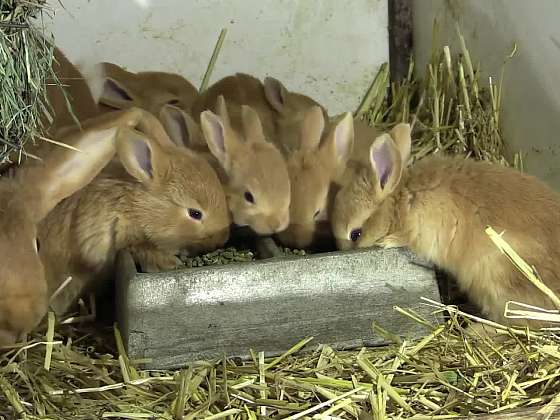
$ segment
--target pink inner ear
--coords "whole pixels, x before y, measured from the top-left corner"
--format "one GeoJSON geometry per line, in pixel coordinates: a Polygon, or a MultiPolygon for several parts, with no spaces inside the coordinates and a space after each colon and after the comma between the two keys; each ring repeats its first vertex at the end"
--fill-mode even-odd
{"type": "Polygon", "coordinates": [[[215,116],[211,116],[212,137],[214,140],[215,144],[220,151],[225,152],[225,135],[222,124],[219,121],[215,116]]]}
{"type": "Polygon", "coordinates": [[[171,137],[175,144],[180,145],[189,146],[189,133],[186,126],[185,122],[179,110],[178,110],[171,106],[167,106],[167,120],[170,126],[169,127],[171,131],[171,137]]]}
{"type": "Polygon", "coordinates": [[[381,188],[384,188],[392,171],[392,167],[391,150],[386,142],[382,142],[382,144],[378,147],[373,148],[372,153],[372,159],[375,164],[376,171],[381,188]]]}
{"type": "Polygon", "coordinates": [[[276,80],[272,79],[268,79],[266,82],[265,92],[268,99],[279,112],[284,105],[284,99],[282,93],[282,88],[276,80]]]}
{"type": "Polygon", "coordinates": [[[110,100],[121,101],[134,101],[127,92],[111,79],[106,79],[104,86],[103,93],[103,97],[110,100]]]}
{"type": "Polygon", "coordinates": [[[134,145],[134,155],[137,161],[140,168],[151,178],[153,173],[152,161],[151,156],[151,150],[145,142],[141,141],[136,141],[134,145]]]}
{"type": "Polygon", "coordinates": [[[348,152],[348,148],[349,146],[348,141],[348,137],[343,134],[345,134],[343,125],[339,125],[336,129],[335,134],[335,142],[337,157],[340,158],[344,158],[348,152]]]}

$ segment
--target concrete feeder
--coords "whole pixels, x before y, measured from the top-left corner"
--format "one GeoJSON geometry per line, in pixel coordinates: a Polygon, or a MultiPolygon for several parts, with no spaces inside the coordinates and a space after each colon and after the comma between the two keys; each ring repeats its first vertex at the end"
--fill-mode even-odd
{"type": "Polygon", "coordinates": [[[117,272],[117,298],[120,303],[117,316],[128,353],[131,358],[151,358],[150,368],[175,368],[192,361],[228,357],[247,357],[250,349],[272,355],[283,353],[305,337],[314,337],[308,349],[324,343],[340,349],[383,344],[385,340],[373,333],[372,320],[401,337],[416,338],[426,335],[426,328],[395,310],[394,306],[410,309],[433,321],[435,316],[419,299],[424,297],[439,301],[440,297],[434,269],[405,249],[365,250],[323,253],[294,257],[279,256],[243,263],[193,268],[150,274],[138,272],[130,255],[125,252],[119,254],[117,272]]]}

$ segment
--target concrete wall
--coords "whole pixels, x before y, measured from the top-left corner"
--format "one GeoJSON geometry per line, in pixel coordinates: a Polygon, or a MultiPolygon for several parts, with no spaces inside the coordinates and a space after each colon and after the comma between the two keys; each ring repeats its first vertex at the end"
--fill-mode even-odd
{"type": "Polygon", "coordinates": [[[560,26],[558,20],[560,13],[560,2],[553,0],[528,1],[524,0],[413,0],[415,53],[423,70],[431,48],[433,18],[438,17],[441,27],[441,38],[456,51],[455,22],[459,22],[473,58],[480,61],[484,74],[499,77],[504,59],[510,52],[515,41],[518,45],[518,53],[507,65],[505,72],[503,107],[503,126],[505,138],[513,151],[521,150],[526,153],[525,164],[526,170],[542,178],[560,190],[560,88],[558,83],[560,75],[560,26]]]}
{"type": "Polygon", "coordinates": [[[73,62],[111,61],[124,66],[133,71],[148,70],[162,70],[181,73],[199,87],[220,31],[224,27],[228,28],[228,33],[210,82],[237,71],[252,73],[263,79],[267,74],[279,78],[289,87],[311,95],[335,113],[355,110],[381,64],[388,60],[387,0],[322,0],[318,1],[300,0],[79,0],[63,1],[64,10],[57,0],[48,0],[55,13],[52,29],[59,46],[73,62]]]}

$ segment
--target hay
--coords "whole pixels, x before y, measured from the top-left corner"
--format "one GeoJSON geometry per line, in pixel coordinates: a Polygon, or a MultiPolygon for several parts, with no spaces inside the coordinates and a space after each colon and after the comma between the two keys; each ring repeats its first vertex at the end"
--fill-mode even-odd
{"type": "Polygon", "coordinates": [[[43,29],[31,22],[41,22],[46,0],[0,0],[0,164],[5,163],[12,153],[20,158],[26,143],[42,133],[44,118],[49,121],[48,102],[46,95],[46,80],[50,78],[57,80],[52,69],[53,45],[45,38],[43,29]]]}
{"type": "MultiPolygon", "coordinates": [[[[411,122],[414,131],[413,136],[412,155],[413,161],[435,153],[445,153],[483,160],[523,169],[521,153],[515,153],[508,159],[500,123],[500,117],[502,97],[502,81],[506,63],[516,52],[515,45],[512,53],[505,59],[500,78],[497,83],[491,77],[487,81],[481,80],[479,66],[473,67],[473,61],[460,30],[457,27],[457,35],[461,48],[458,54],[453,55],[449,46],[437,47],[435,42],[425,73],[425,80],[420,80],[414,77],[415,61],[411,60],[407,77],[402,82],[389,84],[389,69],[386,64],[382,65],[370,89],[354,115],[365,118],[370,123],[385,129],[401,122],[411,122]]],[[[434,38],[437,39],[438,25],[434,23],[434,38]]]]}
{"type": "Polygon", "coordinates": [[[211,76],[216,62],[220,52],[227,33],[227,28],[223,28],[220,33],[219,37],[214,49],[206,71],[203,77],[199,91],[201,93],[207,89],[209,82],[211,76]]]}
{"type": "Polygon", "coordinates": [[[194,363],[179,371],[148,371],[140,369],[143,361],[129,360],[123,348],[118,329],[114,330],[116,344],[114,348],[106,348],[107,338],[99,335],[87,335],[64,326],[55,331],[52,318],[45,337],[38,336],[25,347],[14,349],[2,355],[0,373],[0,415],[31,419],[35,418],[66,419],[112,418],[129,419],[256,418],[261,415],[279,418],[352,418],[368,413],[377,419],[393,417],[442,419],[471,413],[497,413],[512,409],[542,406],[554,400],[560,388],[560,345],[556,336],[501,329],[504,335],[501,340],[493,340],[463,326],[471,317],[453,307],[426,300],[437,311],[446,312],[450,318],[444,325],[434,325],[403,308],[395,308],[403,314],[429,327],[426,337],[416,342],[398,341],[388,346],[350,351],[336,351],[326,345],[317,345],[313,352],[297,353],[311,338],[304,340],[279,357],[265,358],[262,353],[254,353],[251,361],[217,360],[194,363]]]}

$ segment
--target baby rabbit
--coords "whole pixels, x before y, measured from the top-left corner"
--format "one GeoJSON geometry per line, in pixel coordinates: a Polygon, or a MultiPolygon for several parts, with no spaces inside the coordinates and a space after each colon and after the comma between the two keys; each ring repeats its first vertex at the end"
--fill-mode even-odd
{"type": "Polygon", "coordinates": [[[37,224],[61,201],[89,183],[109,161],[115,153],[115,138],[119,130],[124,127],[135,127],[142,113],[135,108],[84,121],[83,131],[75,131],[60,140],[80,150],[76,151],[62,147],[54,149],[40,161],[30,161],[16,171],[14,178],[4,178],[0,180],[0,209],[2,225],[0,232],[0,253],[3,259],[0,266],[0,346],[12,345],[37,326],[47,311],[49,297],[43,264],[38,254],[37,224]]]}
{"type": "Polygon", "coordinates": [[[329,119],[326,109],[313,99],[305,95],[290,91],[278,80],[268,76],[264,81],[265,96],[269,105],[274,111],[273,118],[275,122],[275,140],[286,156],[291,183],[290,225],[287,229],[277,235],[278,240],[286,246],[297,248],[327,245],[332,239],[332,232],[328,220],[330,209],[338,183],[338,179],[343,173],[352,154],[355,138],[365,137],[362,129],[355,134],[354,122],[349,112],[329,119]]]}
{"type": "Polygon", "coordinates": [[[192,105],[199,95],[198,91],[190,82],[180,75],[171,73],[150,71],[134,73],[127,71],[114,63],[101,63],[88,79],[94,98],[98,101],[101,112],[113,109],[124,109],[134,106],[140,107],[158,116],[162,107],[167,104],[176,106],[189,113],[192,105]]]}
{"type": "MultiPolygon", "coordinates": [[[[176,268],[180,263],[175,255],[184,249],[197,252],[222,246],[228,240],[230,220],[224,191],[216,173],[206,160],[183,146],[179,139],[175,145],[170,138],[155,139],[138,131],[122,131],[117,143],[117,154],[129,177],[107,175],[98,177],[86,187],[60,203],[41,224],[38,234],[42,244],[41,256],[45,262],[50,291],[54,291],[70,275],[74,278],[52,304],[57,313],[65,312],[76,297],[109,277],[117,252],[126,247],[137,251],[136,255],[147,259],[139,262],[144,268],[146,265],[165,270],[176,268]]],[[[138,126],[141,131],[166,136],[162,127],[142,127],[144,120],[138,126]]],[[[160,124],[153,116],[149,124],[160,124]]]]}
{"type": "Polygon", "coordinates": [[[305,111],[314,106],[319,106],[323,110],[324,118],[328,118],[326,111],[315,101],[306,95],[288,91],[280,81],[271,77],[265,77],[264,83],[254,76],[242,73],[235,74],[225,77],[212,85],[197,99],[192,108],[192,115],[196,117],[202,112],[215,106],[219,96],[223,96],[226,102],[228,110],[231,114],[242,105],[247,105],[253,108],[260,118],[266,138],[277,146],[280,150],[289,151],[299,148],[301,130],[301,126],[305,111]]]}
{"type": "Polygon", "coordinates": [[[300,248],[330,246],[334,239],[329,218],[336,193],[345,174],[357,165],[361,165],[365,156],[369,156],[369,148],[376,137],[381,133],[378,129],[359,118],[352,119],[349,112],[333,118],[329,121],[330,128],[325,129],[325,121],[319,107],[313,107],[305,112],[300,140],[302,146],[288,155],[288,166],[291,179],[292,193],[290,212],[290,227],[277,235],[280,242],[289,247],[300,248]]]}
{"type": "Polygon", "coordinates": [[[231,105],[229,109],[223,96],[219,94],[215,106],[198,114],[193,114],[194,120],[199,124],[208,148],[218,165],[228,198],[228,204],[235,224],[239,226],[248,226],[259,235],[269,235],[284,230],[289,223],[290,183],[285,160],[280,152],[266,137],[259,115],[252,107],[242,104],[238,106],[231,105]]]}
{"type": "Polygon", "coordinates": [[[321,144],[327,113],[316,101],[302,94],[290,92],[276,79],[267,76],[263,84],[259,79],[246,74],[238,73],[222,79],[210,87],[193,106],[193,115],[209,108],[222,96],[227,104],[227,110],[233,115],[241,104],[250,105],[259,116],[266,137],[277,146],[287,160],[291,188],[289,214],[290,224],[286,231],[277,232],[278,239],[288,246],[303,247],[309,245],[315,234],[316,228],[322,221],[325,233],[330,233],[330,226],[326,221],[326,204],[331,181],[336,176],[336,172],[343,168],[351,150],[351,118],[345,118],[330,131],[330,137],[321,144]]]}
{"type": "Polygon", "coordinates": [[[49,133],[54,133],[62,127],[79,127],[68,108],[68,102],[71,104],[72,111],[76,118],[81,121],[94,117],[99,113],[96,104],[84,77],[77,67],[72,64],[60,49],[55,48],[54,53],[53,70],[56,76],[63,87],[68,97],[68,101],[60,87],[52,80],[47,80],[47,94],[49,101],[54,113],[52,124],[49,129],[49,133]]]}
{"type": "Polygon", "coordinates": [[[303,94],[288,90],[278,79],[271,77],[266,77],[263,82],[265,97],[269,106],[273,111],[273,119],[275,127],[275,132],[274,141],[287,153],[299,149],[302,141],[302,124],[306,114],[311,108],[318,107],[321,109],[324,119],[328,120],[329,117],[325,108],[316,101],[308,96],[303,94]]]}
{"type": "Polygon", "coordinates": [[[241,73],[236,74],[225,77],[209,86],[197,99],[194,103],[191,110],[191,114],[198,122],[200,113],[207,110],[215,110],[218,99],[221,95],[224,98],[228,112],[233,115],[238,115],[241,105],[248,105],[258,114],[266,139],[271,140],[275,133],[275,124],[273,112],[267,101],[262,82],[257,78],[247,74],[241,73]]]}
{"type": "Polygon", "coordinates": [[[531,265],[535,266],[545,283],[556,292],[560,291],[560,225],[557,220],[560,210],[560,195],[535,177],[498,165],[464,158],[435,156],[422,159],[406,170],[404,164],[410,153],[410,127],[405,123],[394,128],[391,135],[385,134],[378,137],[370,148],[369,165],[356,172],[336,195],[332,220],[333,230],[340,249],[375,246],[386,247],[405,246],[455,276],[460,287],[489,319],[508,324],[512,323],[503,315],[505,303],[512,300],[548,308],[553,307],[546,297],[517,271],[486,235],[485,228],[488,224],[498,231],[504,231],[504,239],[531,265]]]}
{"type": "Polygon", "coordinates": [[[338,180],[343,174],[353,149],[354,137],[353,119],[350,113],[346,113],[334,119],[329,129],[325,130],[325,124],[324,115],[320,107],[314,106],[305,112],[301,127],[301,133],[298,137],[300,142],[300,146],[288,154],[287,160],[291,186],[290,224],[286,230],[277,234],[278,239],[286,246],[297,248],[306,248],[313,245],[318,245],[333,240],[328,217],[338,180]]]}

